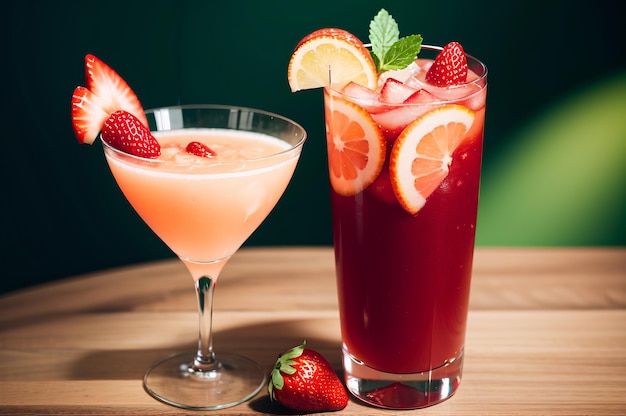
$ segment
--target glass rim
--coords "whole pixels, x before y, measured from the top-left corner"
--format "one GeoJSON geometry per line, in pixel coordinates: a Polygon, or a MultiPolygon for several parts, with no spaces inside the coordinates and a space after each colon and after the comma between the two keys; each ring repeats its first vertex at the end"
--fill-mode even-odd
{"type": "Polygon", "coordinates": [[[306,134],[305,129],[298,123],[292,119],[277,113],[252,107],[244,106],[221,104],[184,104],[182,105],[177,105],[165,106],[150,108],[143,112],[147,114],[162,110],[191,110],[195,109],[224,110],[232,110],[252,112],[279,119],[291,124],[300,129],[306,134]]]}
{"type": "MultiPolygon", "coordinates": [[[[474,62],[479,65],[480,68],[482,68],[482,74],[478,76],[478,78],[470,82],[465,83],[459,85],[463,85],[472,84],[481,81],[486,78],[488,74],[488,70],[487,66],[483,62],[472,55],[465,52],[466,59],[474,62]]],[[[442,51],[444,48],[441,46],[435,45],[423,44],[420,48],[420,53],[422,49],[433,51],[442,51]]],[[[366,48],[371,49],[371,44],[365,44],[366,48]]],[[[447,88],[453,88],[459,86],[451,86],[447,88]]],[[[485,86],[487,84],[485,81],[485,86]]],[[[419,53],[418,58],[419,60],[419,53]]]]}
{"type": "MultiPolygon", "coordinates": [[[[265,135],[289,144],[289,147],[277,152],[262,157],[245,160],[245,162],[251,164],[282,156],[290,153],[302,148],[307,138],[307,132],[299,123],[287,117],[273,112],[250,107],[233,105],[213,104],[186,104],[151,108],[143,111],[146,115],[156,113],[157,111],[172,110],[231,110],[255,113],[285,122],[287,124],[292,126],[301,133],[299,138],[296,134],[297,140],[293,143],[265,132],[241,129],[222,127],[193,127],[195,128],[220,129],[250,133],[255,133],[265,135]]],[[[134,155],[114,147],[101,138],[102,134],[101,131],[98,135],[99,140],[105,150],[105,155],[107,150],[119,157],[141,164],[164,164],[179,165],[171,161],[161,160],[157,158],[148,158],[134,155]]],[[[232,165],[241,164],[241,161],[221,161],[219,165],[232,165]]],[[[184,130],[184,127],[179,129],[161,130],[153,130],[149,129],[151,133],[155,133],[179,130],[184,130]]]]}
{"type": "MultiPolygon", "coordinates": [[[[486,88],[488,84],[487,80],[488,70],[487,66],[481,61],[470,54],[465,53],[468,63],[468,67],[471,67],[470,62],[474,65],[478,66],[482,73],[480,74],[477,73],[477,78],[471,81],[460,84],[443,87],[431,86],[434,88],[453,90],[464,88],[468,86],[475,86],[477,89],[466,97],[467,98],[471,97],[479,93],[486,88]]],[[[445,104],[445,103],[459,101],[456,99],[442,99],[427,103],[414,103],[406,104],[402,103],[392,104],[387,104],[391,106],[428,106],[445,104]]],[[[326,86],[325,88],[341,96],[356,100],[361,100],[360,98],[351,96],[344,93],[341,90],[331,86],[326,86]]],[[[424,50],[435,52],[443,50],[443,46],[431,45],[426,44],[421,46],[420,52],[424,50]]],[[[371,48],[371,44],[365,44],[364,46],[370,50],[371,48]]],[[[417,59],[420,59],[419,53],[417,59]]]]}

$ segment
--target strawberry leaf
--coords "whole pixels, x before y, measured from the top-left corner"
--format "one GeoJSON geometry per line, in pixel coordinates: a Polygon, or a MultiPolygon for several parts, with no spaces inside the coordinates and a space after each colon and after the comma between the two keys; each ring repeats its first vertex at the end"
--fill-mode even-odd
{"type": "Polygon", "coordinates": [[[280,372],[275,369],[275,370],[272,371],[271,375],[272,381],[269,385],[270,390],[271,389],[275,388],[279,390],[281,390],[282,389],[284,385],[284,381],[283,377],[280,372]]]}
{"type": "Polygon", "coordinates": [[[288,361],[281,362],[281,364],[279,368],[278,369],[283,372],[287,374],[294,374],[296,370],[293,366],[296,362],[292,360],[288,360],[288,361]]]}
{"type": "Polygon", "coordinates": [[[293,348],[278,358],[271,373],[271,383],[269,383],[268,388],[271,396],[274,388],[281,390],[284,384],[284,380],[281,372],[290,375],[294,374],[297,370],[292,366],[297,363],[293,359],[302,355],[306,344],[306,339],[302,344],[293,348]]]}

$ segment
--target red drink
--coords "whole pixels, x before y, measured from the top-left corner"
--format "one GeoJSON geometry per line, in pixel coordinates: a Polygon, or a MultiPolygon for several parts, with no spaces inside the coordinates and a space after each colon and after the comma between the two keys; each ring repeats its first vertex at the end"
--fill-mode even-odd
{"type": "Polygon", "coordinates": [[[398,206],[384,203],[367,191],[352,197],[345,197],[332,192],[334,243],[341,248],[336,255],[339,298],[342,315],[343,341],[351,354],[375,368],[383,371],[399,373],[425,371],[461,354],[463,346],[474,242],[482,141],[477,137],[474,141],[458,148],[458,154],[467,154],[465,159],[451,166],[450,173],[416,216],[410,216],[398,206]],[[377,300],[372,303],[371,293],[376,293],[377,300]],[[461,180],[464,185],[455,187],[461,180]],[[365,325],[364,316],[369,316],[365,325]]]}
{"type": "MultiPolygon", "coordinates": [[[[415,104],[381,102],[385,93],[379,90],[375,96],[348,86],[341,92],[326,90],[325,97],[331,178],[331,198],[339,303],[348,387],[354,392],[367,390],[362,383],[373,380],[390,382],[372,384],[377,390],[368,394],[371,402],[386,407],[421,407],[444,399],[453,393],[460,380],[470,285],[476,223],[486,95],[486,67],[468,55],[469,76],[467,84],[448,88],[433,87],[421,82],[431,60],[418,59],[421,70],[412,69],[404,84],[429,95],[415,104]],[[437,161],[439,168],[444,170],[443,179],[432,185],[432,193],[426,192],[423,202],[405,203],[401,175],[415,175],[421,168],[414,161],[406,172],[392,166],[397,159],[396,142],[409,135],[402,132],[417,119],[437,108],[471,113],[473,118],[450,154],[437,161]],[[346,192],[337,183],[332,170],[340,164],[334,158],[337,129],[347,123],[336,110],[341,103],[334,100],[344,100],[356,104],[367,112],[384,138],[384,163],[379,173],[356,188],[356,193],[346,192]],[[397,379],[386,373],[405,375],[407,389],[398,389],[397,379]],[[361,384],[356,389],[350,386],[351,378],[361,384]],[[447,393],[441,390],[447,385],[447,393]]],[[[388,76],[407,77],[406,71],[388,76]]],[[[405,182],[411,188],[414,178],[410,176],[405,182]]],[[[421,58],[428,53],[428,47],[422,47],[421,58]]]]}

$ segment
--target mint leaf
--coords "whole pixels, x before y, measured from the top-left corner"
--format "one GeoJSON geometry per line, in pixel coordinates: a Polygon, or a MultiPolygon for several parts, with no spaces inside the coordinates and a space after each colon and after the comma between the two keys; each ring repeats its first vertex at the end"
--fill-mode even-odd
{"type": "Polygon", "coordinates": [[[422,39],[421,35],[411,35],[400,39],[389,48],[384,57],[384,61],[379,63],[378,70],[381,71],[402,69],[405,68],[417,59],[417,56],[421,49],[422,39]]]}
{"type": "Polygon", "coordinates": [[[389,70],[402,69],[406,67],[416,59],[418,54],[421,49],[422,39],[421,35],[415,35],[399,38],[399,29],[396,21],[385,9],[381,9],[370,23],[369,37],[372,49],[371,54],[377,69],[379,73],[389,70]]]}
{"type": "Polygon", "coordinates": [[[397,23],[389,13],[385,9],[381,9],[370,23],[369,38],[372,45],[372,54],[376,57],[378,61],[382,62],[387,51],[399,38],[399,31],[397,23]]]}

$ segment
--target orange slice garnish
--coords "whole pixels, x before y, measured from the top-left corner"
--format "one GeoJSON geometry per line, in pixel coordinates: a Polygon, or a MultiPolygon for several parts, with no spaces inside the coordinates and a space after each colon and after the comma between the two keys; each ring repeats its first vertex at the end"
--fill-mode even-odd
{"type": "Polygon", "coordinates": [[[386,145],[384,137],[371,117],[364,109],[357,105],[325,90],[325,111],[329,170],[331,187],[340,195],[350,196],[358,193],[374,182],[381,170],[385,159],[386,145]]]}
{"type": "Polygon", "coordinates": [[[416,214],[424,205],[429,195],[437,189],[449,172],[449,167],[453,162],[453,153],[464,139],[474,120],[474,112],[466,107],[459,105],[447,105],[430,111],[426,113],[408,125],[396,140],[391,151],[389,168],[392,186],[398,200],[402,207],[411,214],[416,214]]]}
{"type": "Polygon", "coordinates": [[[354,82],[372,89],[377,88],[378,76],[374,62],[368,50],[358,38],[345,30],[332,28],[318,30],[304,37],[297,45],[291,57],[288,67],[288,79],[290,87],[293,92],[301,90],[331,86],[339,91],[350,81],[354,82]]]}

